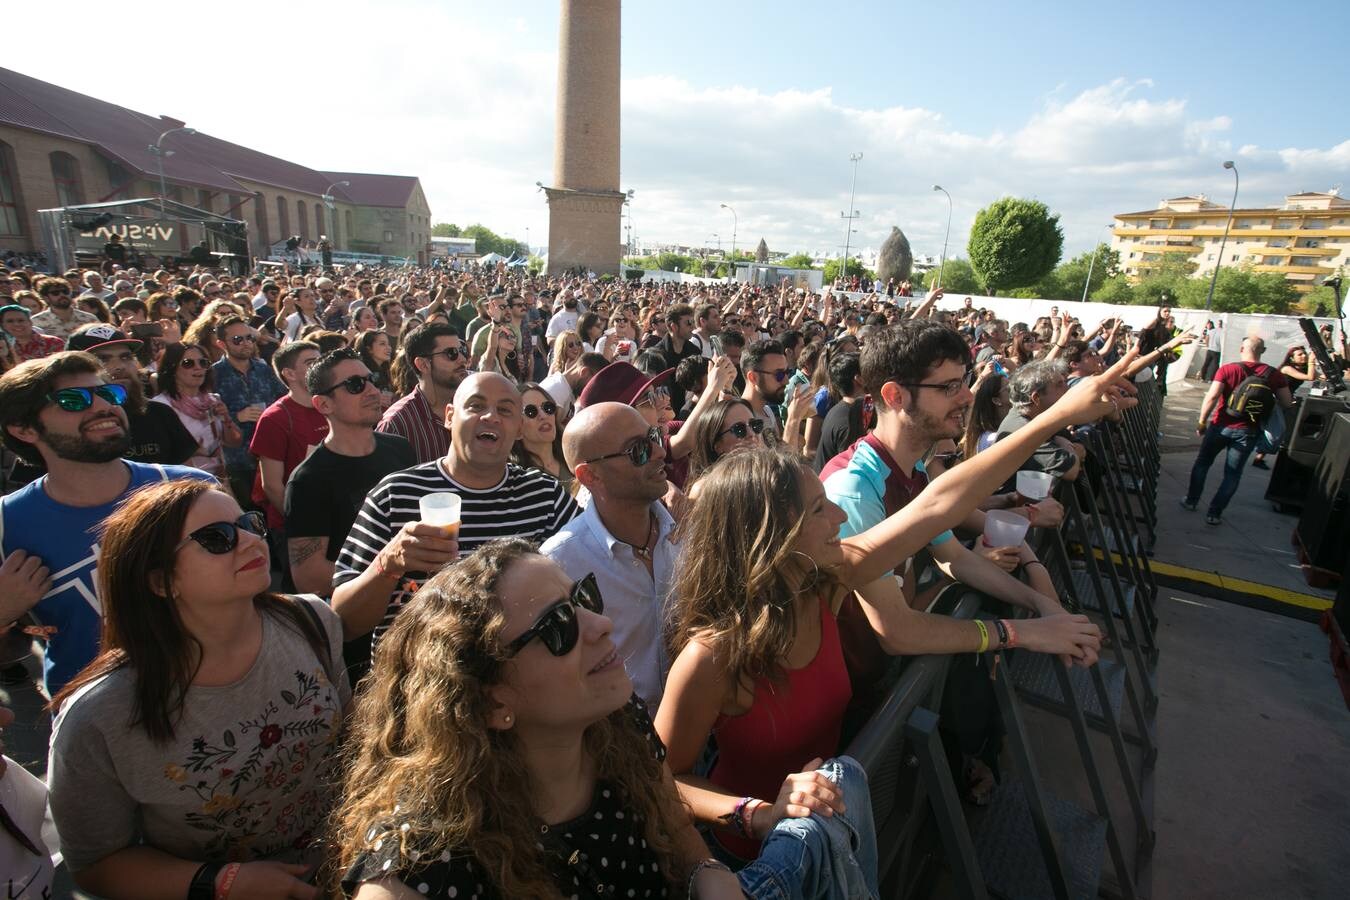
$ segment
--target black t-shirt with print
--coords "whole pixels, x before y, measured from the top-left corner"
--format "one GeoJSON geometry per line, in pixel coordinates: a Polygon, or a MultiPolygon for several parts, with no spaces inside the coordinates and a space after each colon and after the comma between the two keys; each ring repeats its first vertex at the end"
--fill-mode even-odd
{"type": "MultiPolygon", "coordinates": [[[[588,810],[573,820],[548,827],[552,838],[541,836],[536,848],[548,854],[550,868],[561,896],[594,896],[601,887],[606,897],[666,898],[668,884],[657,857],[645,839],[645,821],[626,804],[614,784],[598,781],[588,810]],[[575,851],[580,864],[568,866],[565,857],[575,851]]],[[[394,876],[424,897],[464,900],[501,900],[502,896],[484,870],[471,855],[445,850],[431,860],[411,860],[402,850],[400,839],[402,822],[395,819],[367,833],[372,848],[359,856],[341,880],[349,897],[359,884],[394,876]]],[[[658,759],[664,759],[665,751],[653,729],[644,703],[634,695],[628,707],[633,724],[645,733],[658,759]]]]}
{"type": "Polygon", "coordinates": [[[129,460],[150,464],[177,465],[186,464],[196,451],[198,444],[183,424],[177,413],[170,406],[160,403],[147,403],[145,412],[128,415],[131,437],[131,446],[123,456],[129,460]]]}

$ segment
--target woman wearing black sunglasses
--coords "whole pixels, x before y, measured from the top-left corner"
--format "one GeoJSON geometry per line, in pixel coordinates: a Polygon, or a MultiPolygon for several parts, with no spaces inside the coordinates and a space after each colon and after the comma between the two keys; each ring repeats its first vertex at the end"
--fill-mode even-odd
{"type": "Polygon", "coordinates": [[[511,460],[519,465],[540,470],[558,479],[575,496],[577,485],[571,471],[567,466],[562,449],[562,428],[558,420],[558,407],[546,390],[537,383],[530,382],[522,386],[522,410],[523,419],[520,434],[512,449],[511,460]]]}
{"type": "Polygon", "coordinates": [[[762,448],[766,446],[763,436],[764,420],[754,417],[751,405],[741,398],[716,401],[705,416],[695,421],[693,430],[694,444],[690,457],[688,485],[697,479],[720,458],[737,450],[762,448]]]}
{"type": "Polygon", "coordinates": [[[197,452],[186,463],[222,479],[225,475],[223,447],[235,448],[241,445],[243,437],[220,396],[212,391],[213,373],[207,352],[202,346],[190,343],[169,344],[160,362],[157,382],[160,393],[151,400],[170,406],[198,444],[197,452]]]}
{"type": "Polygon", "coordinates": [[[681,896],[692,877],[702,896],[741,896],[735,879],[711,866],[697,866],[707,853],[679,802],[644,707],[632,699],[632,685],[611,638],[612,626],[591,576],[572,584],[562,569],[519,539],[493,541],[431,579],[394,622],[377,649],[372,674],[352,719],[351,758],[333,836],[344,888],[354,897],[512,898],[558,896],[681,896]]]}
{"type": "Polygon", "coordinates": [[[350,691],[341,662],[341,624],[324,602],[269,593],[268,548],[260,514],[243,514],[231,497],[200,481],[177,481],[150,486],[133,494],[104,524],[98,577],[105,618],[100,654],[52,700],[55,719],[48,772],[53,816],[77,884],[86,891],[110,898],[156,895],[183,897],[313,898],[318,892],[303,881],[320,861],[315,839],[327,814],[332,790],[330,765],[350,691]]]}

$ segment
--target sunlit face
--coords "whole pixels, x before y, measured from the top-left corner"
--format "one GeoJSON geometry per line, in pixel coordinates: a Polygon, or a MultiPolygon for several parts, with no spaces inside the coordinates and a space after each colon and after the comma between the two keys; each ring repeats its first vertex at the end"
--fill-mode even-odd
{"type": "Polygon", "coordinates": [[[361,307],[356,313],[353,318],[353,324],[357,331],[361,332],[373,330],[380,328],[380,321],[376,313],[368,307],[361,307]]]}
{"type": "Polygon", "coordinates": [[[198,529],[217,522],[236,522],[242,515],[242,510],[232,497],[219,491],[210,491],[203,494],[193,503],[179,537],[182,547],[178,550],[171,582],[173,600],[180,607],[203,612],[222,603],[236,603],[243,598],[251,598],[267,590],[270,584],[269,552],[265,539],[242,529],[238,529],[238,543],[232,551],[219,555],[210,553],[187,536],[198,529]]]}
{"type": "Polygon", "coordinates": [[[958,438],[963,434],[965,413],[973,402],[973,395],[964,383],[966,368],[963,363],[947,359],[924,377],[922,384],[960,384],[956,392],[951,398],[941,388],[914,387],[909,389],[912,397],[905,409],[911,425],[922,438],[929,443],[946,438],[958,438]]]}
{"type": "Polygon", "coordinates": [[[382,334],[375,337],[369,347],[370,356],[377,363],[381,365],[390,362],[393,354],[391,340],[385,335],[382,334]]]}
{"type": "MultiPolygon", "coordinates": [[[[67,411],[55,403],[48,403],[39,413],[38,428],[17,436],[28,441],[39,438],[59,457],[73,461],[90,462],[106,462],[121,455],[128,442],[129,426],[125,410],[95,395],[91,406],[81,411],[67,411]]],[[[52,393],[71,387],[94,388],[107,383],[100,373],[83,373],[63,376],[55,380],[52,393]]]]}
{"type": "Polygon", "coordinates": [[[555,439],[557,432],[557,412],[548,415],[543,408],[545,403],[553,404],[552,398],[544,392],[532,388],[524,391],[522,395],[522,410],[532,407],[535,412],[534,418],[524,415],[522,419],[522,438],[535,443],[550,443],[555,439]]]}
{"type": "Polygon", "coordinates": [[[0,326],[18,342],[25,343],[32,339],[33,329],[29,315],[23,313],[16,310],[11,310],[4,313],[0,318],[0,326]]]}
{"type": "MultiPolygon", "coordinates": [[[[621,708],[630,698],[633,687],[612,637],[614,624],[605,616],[576,606],[578,638],[575,646],[563,656],[554,656],[540,639],[531,640],[507,663],[503,681],[491,689],[495,699],[511,713],[511,727],[527,734],[540,730],[581,729],[621,708]]],[[[530,629],[553,604],[569,596],[573,582],[557,564],[542,556],[528,555],[511,564],[497,581],[504,620],[502,644],[507,645],[530,629]]]]}
{"type": "Polygon", "coordinates": [[[804,473],[799,478],[799,489],[803,510],[802,525],[792,549],[803,554],[815,562],[821,569],[831,569],[844,561],[838,532],[848,516],[835,504],[829,500],[819,479],[804,473]]]}
{"type": "Polygon", "coordinates": [[[96,348],[93,352],[103,365],[105,370],[111,379],[125,385],[138,377],[138,367],[136,358],[128,345],[110,345],[96,348]]]}
{"type": "Polygon", "coordinates": [[[506,465],[513,445],[519,436],[521,425],[521,397],[515,386],[501,376],[479,375],[459,386],[453,403],[447,410],[453,446],[460,456],[472,465],[484,468],[506,465]]]}
{"type": "MultiPolygon", "coordinates": [[[[715,438],[713,448],[719,458],[737,450],[762,448],[765,444],[762,433],[755,433],[751,427],[752,412],[739,402],[729,407],[720,433],[715,438]],[[744,431],[744,436],[737,436],[736,431],[744,431]]],[[[761,420],[760,425],[762,430],[763,424],[761,420]]]]}
{"type": "Polygon", "coordinates": [[[198,394],[201,390],[207,374],[207,368],[209,361],[201,350],[194,348],[185,352],[174,374],[175,382],[179,393],[191,396],[198,394]]]}

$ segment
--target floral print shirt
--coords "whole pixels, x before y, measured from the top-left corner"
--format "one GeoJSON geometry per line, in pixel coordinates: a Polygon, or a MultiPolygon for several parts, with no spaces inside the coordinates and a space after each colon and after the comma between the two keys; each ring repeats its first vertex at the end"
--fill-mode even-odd
{"type": "Polygon", "coordinates": [[[189,688],[172,740],[156,744],[141,727],[132,725],[134,671],[125,667],[80,690],[63,705],[54,723],[48,771],[52,811],[66,860],[76,872],[124,848],[142,843],[184,859],[210,861],[271,860],[318,863],[316,841],[336,790],[331,762],[350,690],[342,663],[341,622],[321,599],[292,598],[311,605],[325,627],[329,658],[321,660],[291,621],[265,612],[261,650],[249,673],[231,685],[189,688]]]}

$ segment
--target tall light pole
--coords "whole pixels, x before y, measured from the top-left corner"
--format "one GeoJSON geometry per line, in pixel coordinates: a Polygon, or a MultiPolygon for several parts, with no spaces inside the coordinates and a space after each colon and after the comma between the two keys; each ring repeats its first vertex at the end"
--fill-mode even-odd
{"type": "Polygon", "coordinates": [[[626,251],[630,257],[634,252],[632,240],[632,211],[633,199],[636,192],[632,189],[628,189],[625,193],[624,207],[626,207],[628,221],[627,226],[626,251]]]}
{"type": "Polygon", "coordinates": [[[729,280],[735,281],[735,255],[736,237],[738,225],[738,218],[735,210],[728,204],[722,203],[720,206],[727,209],[732,213],[733,217],[732,254],[732,260],[729,269],[729,280]]]}
{"type": "Polygon", "coordinates": [[[948,201],[949,209],[941,257],[939,275],[936,286],[939,289],[942,285],[942,281],[945,270],[945,258],[947,250],[953,209],[953,204],[951,196],[942,186],[934,184],[932,189],[936,192],[942,192],[946,197],[948,201]]]}
{"type": "MultiPolygon", "coordinates": [[[[1086,302],[1096,257],[1100,246],[1100,242],[1094,243],[1094,249],[1083,291],[1081,301],[1086,302]]],[[[1113,224],[1109,223],[1103,228],[1111,228],[1113,224]]]]}
{"type": "Polygon", "coordinates": [[[1223,163],[1224,168],[1232,170],[1234,177],[1234,190],[1229,212],[1220,246],[1219,251],[1207,296],[1205,310],[1210,310],[1219,270],[1221,265],[1226,242],[1236,206],[1239,184],[1239,174],[1234,162],[1230,160],[1223,163]]]}
{"type": "Polygon", "coordinates": [[[157,158],[158,172],[160,188],[159,196],[162,202],[167,195],[163,161],[166,156],[172,155],[174,151],[165,149],[162,144],[169,135],[179,132],[189,135],[196,135],[195,129],[188,127],[176,127],[165,131],[159,136],[155,143],[148,146],[148,151],[157,158]]]}
{"type": "Polygon", "coordinates": [[[840,277],[847,278],[847,263],[853,220],[862,214],[856,213],[853,206],[856,194],[857,163],[864,157],[862,152],[851,154],[849,158],[853,165],[853,170],[850,196],[849,211],[847,215],[841,212],[840,217],[846,220],[846,238],[844,248],[844,253],[841,265],[840,277]]]}
{"type": "Polygon", "coordinates": [[[330,183],[323,193],[322,198],[330,213],[330,229],[335,236],[337,232],[335,200],[331,193],[333,188],[337,186],[341,186],[346,187],[350,186],[350,182],[346,180],[330,183]]]}

